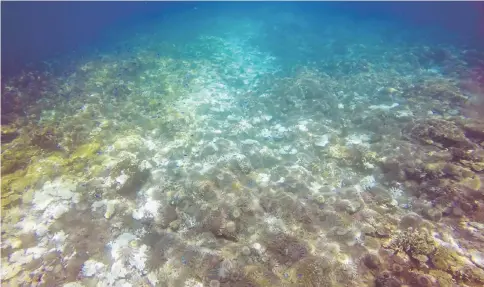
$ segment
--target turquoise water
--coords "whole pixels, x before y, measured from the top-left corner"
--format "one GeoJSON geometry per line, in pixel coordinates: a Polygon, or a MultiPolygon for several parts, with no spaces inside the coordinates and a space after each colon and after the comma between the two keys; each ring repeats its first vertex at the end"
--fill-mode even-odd
{"type": "Polygon", "coordinates": [[[197,5],[119,30],[101,43],[45,60],[41,68],[27,68],[2,82],[2,286],[430,286],[482,286],[484,279],[483,229],[484,225],[484,191],[480,184],[484,167],[484,123],[482,119],[482,50],[439,37],[433,29],[421,29],[388,19],[367,18],[330,10],[310,14],[294,6],[263,5],[251,10],[219,9],[197,5]]]}

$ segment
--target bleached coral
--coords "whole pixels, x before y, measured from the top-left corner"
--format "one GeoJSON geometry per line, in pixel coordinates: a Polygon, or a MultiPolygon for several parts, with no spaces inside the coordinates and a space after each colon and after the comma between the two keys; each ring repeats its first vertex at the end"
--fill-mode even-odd
{"type": "Polygon", "coordinates": [[[109,272],[103,281],[106,286],[117,286],[123,282],[127,283],[122,279],[129,275],[138,276],[144,275],[148,272],[145,269],[148,256],[148,247],[145,245],[139,245],[139,239],[134,234],[128,233],[123,233],[113,241],[109,243],[111,250],[111,255],[114,261],[109,272]]]}
{"type": "Polygon", "coordinates": [[[395,199],[400,198],[403,194],[403,190],[398,187],[391,187],[389,191],[391,195],[392,198],[395,199]]]}
{"type": "Polygon", "coordinates": [[[79,195],[75,193],[76,188],[76,184],[72,181],[64,180],[60,179],[56,179],[55,181],[45,183],[42,189],[35,193],[33,201],[35,210],[45,211],[43,215],[44,219],[53,218],[58,218],[70,209],[71,204],[79,202],[79,195]]]}
{"type": "Polygon", "coordinates": [[[360,185],[363,190],[368,190],[372,188],[376,185],[376,181],[374,177],[372,176],[366,176],[360,180],[360,185]]]}
{"type": "Polygon", "coordinates": [[[97,275],[105,269],[105,265],[103,263],[93,260],[90,259],[83,263],[82,271],[81,271],[83,276],[87,277],[91,277],[97,275]]]}
{"type": "Polygon", "coordinates": [[[357,145],[367,147],[369,147],[369,143],[368,143],[370,139],[369,135],[363,134],[358,135],[354,134],[347,137],[347,145],[357,145]]]}

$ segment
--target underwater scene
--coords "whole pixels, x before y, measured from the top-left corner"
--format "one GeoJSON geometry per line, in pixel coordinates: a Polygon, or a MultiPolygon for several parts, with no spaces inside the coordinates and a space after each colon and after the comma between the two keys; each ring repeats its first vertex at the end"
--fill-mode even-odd
{"type": "Polygon", "coordinates": [[[484,49],[438,37],[437,32],[386,19],[357,16],[324,8],[309,14],[309,3],[262,3],[243,9],[197,3],[115,32],[100,45],[52,57],[13,76],[2,77],[1,174],[1,286],[109,287],[114,286],[223,287],[414,286],[484,286],[484,139],[484,49]]]}

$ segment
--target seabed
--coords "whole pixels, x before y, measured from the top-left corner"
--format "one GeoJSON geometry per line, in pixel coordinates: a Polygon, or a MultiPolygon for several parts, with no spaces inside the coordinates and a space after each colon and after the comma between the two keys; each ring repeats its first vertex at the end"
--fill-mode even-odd
{"type": "Polygon", "coordinates": [[[478,116],[476,97],[483,89],[478,80],[483,52],[408,39],[413,32],[386,24],[350,21],[342,16],[326,15],[325,24],[310,29],[313,20],[297,13],[269,13],[263,22],[255,17],[216,16],[207,21],[197,16],[201,9],[166,19],[106,49],[92,50],[86,58],[73,57],[47,63],[45,70],[29,71],[2,84],[2,131],[2,185],[1,286],[231,286],[484,286],[484,188],[481,184],[484,167],[484,120],[478,116]]]}

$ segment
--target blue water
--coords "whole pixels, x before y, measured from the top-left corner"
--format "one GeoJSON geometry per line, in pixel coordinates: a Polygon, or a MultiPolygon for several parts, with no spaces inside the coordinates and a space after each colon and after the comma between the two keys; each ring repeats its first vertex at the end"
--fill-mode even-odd
{"type": "Polygon", "coordinates": [[[483,215],[484,93],[483,5],[478,2],[299,3],[295,2],[3,2],[2,7],[2,205],[1,286],[448,286],[482,286],[484,282],[483,215]]]}

